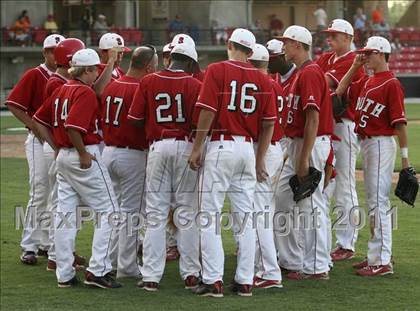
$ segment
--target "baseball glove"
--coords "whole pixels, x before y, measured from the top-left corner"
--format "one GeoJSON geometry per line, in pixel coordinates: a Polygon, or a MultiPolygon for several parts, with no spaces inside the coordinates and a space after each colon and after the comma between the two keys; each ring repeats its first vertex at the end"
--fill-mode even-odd
{"type": "Polygon", "coordinates": [[[322,176],[322,173],[315,168],[310,166],[308,175],[304,177],[302,181],[299,180],[297,175],[292,176],[290,180],[289,179],[289,184],[291,188],[294,195],[293,199],[296,203],[310,196],[315,190],[318,186],[322,176]]]}
{"type": "Polygon", "coordinates": [[[346,110],[348,106],[348,104],[346,100],[343,96],[338,96],[337,94],[333,93],[331,96],[332,100],[333,114],[335,117],[339,117],[343,115],[346,110]]]}
{"type": "Polygon", "coordinates": [[[410,205],[414,207],[414,202],[415,202],[419,187],[418,181],[416,177],[416,172],[413,166],[400,170],[398,182],[395,191],[395,195],[403,201],[410,205]]]}

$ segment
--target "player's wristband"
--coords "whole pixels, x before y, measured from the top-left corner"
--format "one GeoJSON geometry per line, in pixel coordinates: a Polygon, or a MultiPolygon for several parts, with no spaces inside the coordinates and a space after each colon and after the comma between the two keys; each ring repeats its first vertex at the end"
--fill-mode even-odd
{"type": "Polygon", "coordinates": [[[401,158],[408,158],[408,148],[406,147],[402,148],[401,147],[400,152],[401,158]]]}

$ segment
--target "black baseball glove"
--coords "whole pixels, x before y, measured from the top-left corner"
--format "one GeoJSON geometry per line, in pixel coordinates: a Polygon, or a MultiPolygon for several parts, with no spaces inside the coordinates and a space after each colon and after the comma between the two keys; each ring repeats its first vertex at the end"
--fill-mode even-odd
{"type": "Polygon", "coordinates": [[[395,195],[403,201],[410,205],[414,207],[414,202],[415,202],[419,187],[418,181],[416,177],[416,172],[413,166],[400,170],[398,182],[395,191],[395,195]]]}
{"type": "Polygon", "coordinates": [[[348,105],[348,102],[347,102],[345,97],[343,96],[338,96],[337,94],[333,93],[331,96],[332,102],[333,114],[335,117],[339,117],[342,116],[347,109],[348,105]]]}
{"type": "Polygon", "coordinates": [[[296,203],[308,197],[315,191],[318,186],[322,176],[322,173],[315,168],[310,166],[309,170],[309,174],[303,178],[300,182],[297,175],[292,176],[290,180],[289,179],[289,184],[291,188],[294,195],[293,199],[296,203]]]}

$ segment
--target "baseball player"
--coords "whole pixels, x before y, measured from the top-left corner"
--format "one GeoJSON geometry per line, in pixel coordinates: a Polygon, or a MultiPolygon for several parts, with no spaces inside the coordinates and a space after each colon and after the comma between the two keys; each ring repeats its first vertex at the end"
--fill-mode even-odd
{"type": "MultiPolygon", "coordinates": [[[[256,237],[255,276],[253,285],[257,288],[282,288],[281,278],[281,272],[278,264],[272,224],[273,223],[275,182],[274,177],[278,170],[282,167],[283,153],[280,141],[283,136],[283,132],[281,114],[283,110],[283,103],[284,97],[283,90],[277,82],[272,80],[273,91],[278,105],[278,121],[275,123],[273,135],[265,157],[265,165],[268,176],[266,180],[256,183],[254,199],[254,211],[262,214],[257,218],[256,237]],[[268,212],[269,218],[263,216],[268,212]]],[[[256,44],[253,49],[252,57],[248,58],[250,63],[260,70],[263,74],[268,75],[267,69],[269,61],[269,52],[262,44],[256,44]]],[[[257,141],[254,146],[256,151],[258,147],[257,141]]]]}
{"type": "MultiPolygon", "coordinates": [[[[283,42],[276,39],[273,39],[267,42],[266,47],[269,52],[270,57],[269,60],[268,70],[270,73],[275,75],[274,79],[280,84],[283,89],[285,96],[282,101],[279,102],[279,108],[280,116],[282,121],[281,122],[284,127],[287,117],[287,109],[286,104],[288,91],[295,77],[296,73],[296,65],[291,62],[286,60],[283,48],[283,42]]],[[[287,137],[283,136],[280,141],[282,148],[284,154],[288,146],[287,145],[288,140],[287,137]]]]}
{"type": "Polygon", "coordinates": [[[99,98],[107,84],[112,80],[118,79],[125,74],[124,73],[120,66],[123,56],[124,52],[129,52],[132,50],[124,45],[124,39],[119,35],[115,33],[106,33],[100,38],[99,43],[99,49],[101,62],[101,66],[98,67],[98,78],[94,84],[94,89],[99,98]]]}
{"type": "Polygon", "coordinates": [[[255,231],[252,227],[253,203],[256,180],[265,181],[268,177],[265,166],[264,157],[272,138],[274,124],[277,117],[277,107],[272,89],[272,84],[268,77],[247,62],[255,45],[255,36],[247,29],[237,28],[233,32],[229,40],[227,49],[229,60],[212,64],[208,67],[196,108],[200,110],[196,136],[190,159],[190,167],[196,170],[201,167],[203,160],[202,184],[200,188],[201,211],[208,214],[210,223],[201,230],[201,247],[203,278],[203,283],[194,293],[202,296],[223,297],[224,254],[221,235],[218,231],[216,222],[222,212],[226,191],[231,203],[231,208],[237,221],[241,226],[241,232],[236,232],[238,244],[238,264],[232,288],[239,296],[251,296],[254,273],[255,241],[255,231]],[[204,142],[212,125],[212,129],[206,149],[205,158],[202,160],[204,142]],[[253,141],[258,139],[258,148],[255,156],[253,141]]]}
{"type": "Polygon", "coordinates": [[[150,143],[146,176],[146,213],[147,221],[145,237],[143,244],[143,266],[141,270],[143,280],[137,285],[147,291],[157,291],[164,271],[166,254],[165,249],[165,230],[173,196],[175,197],[177,218],[187,221],[190,225],[178,230],[178,247],[180,254],[180,259],[179,263],[181,276],[185,283],[185,288],[191,289],[197,286],[201,268],[199,260],[198,231],[194,221],[197,210],[198,196],[195,190],[198,178],[196,173],[189,169],[187,160],[192,147],[190,140],[192,115],[201,85],[199,81],[192,77],[191,73],[197,61],[197,53],[192,45],[182,43],[174,46],[171,52],[171,63],[168,69],[144,77],[138,88],[127,118],[144,123],[147,139],[150,143]]]}
{"type": "MultiPolygon", "coordinates": [[[[354,120],[355,106],[350,104],[346,111],[341,115],[335,117],[335,123],[334,134],[340,138],[340,142],[335,142],[335,149],[336,162],[335,167],[337,174],[335,181],[335,191],[334,195],[337,209],[344,214],[340,226],[336,231],[336,248],[331,254],[332,260],[335,261],[350,259],[354,257],[355,247],[358,233],[357,228],[353,225],[358,216],[358,212],[354,209],[358,207],[358,198],[356,190],[356,181],[355,174],[356,160],[359,150],[359,146],[356,134],[354,131],[355,125],[354,120]]],[[[350,23],[342,19],[335,19],[325,31],[327,35],[327,41],[332,51],[322,54],[317,63],[324,72],[332,93],[337,87],[339,82],[349,69],[356,55],[351,49],[351,45],[353,38],[353,28],[350,23]]],[[[363,70],[361,67],[354,77],[355,82],[363,76],[363,70]]]]}
{"type": "Polygon", "coordinates": [[[22,263],[31,265],[36,264],[37,260],[36,256],[38,252],[43,255],[47,253],[50,243],[48,236],[50,230],[40,228],[38,221],[43,212],[47,210],[47,203],[49,194],[48,187],[48,167],[44,160],[43,149],[43,141],[38,132],[32,117],[38,108],[42,105],[43,99],[43,93],[48,80],[56,68],[54,57],[54,49],[58,43],[64,39],[62,35],[55,34],[47,37],[43,43],[43,49],[44,63],[25,72],[20,81],[14,86],[5,103],[14,116],[22,122],[28,129],[28,134],[25,144],[25,151],[29,168],[29,182],[30,186],[29,199],[26,211],[24,228],[22,234],[21,247],[23,252],[20,258],[22,263]]]}
{"type": "Polygon", "coordinates": [[[358,269],[357,274],[361,276],[379,276],[393,273],[393,268],[391,260],[392,252],[392,223],[390,209],[389,194],[392,183],[392,176],[396,154],[396,145],[393,135],[397,135],[401,152],[402,169],[409,167],[407,134],[406,126],[407,122],[404,109],[404,93],[400,83],[393,73],[389,70],[388,63],[391,52],[391,46],[387,39],[379,36],[374,36],[369,38],[364,48],[358,51],[360,55],[356,57],[350,69],[341,81],[337,89],[338,93],[342,95],[364,63],[368,70],[372,70],[374,74],[371,78],[366,76],[351,85],[351,91],[357,96],[356,111],[356,132],[361,139],[361,150],[363,161],[364,181],[371,231],[371,236],[368,243],[368,250],[367,259],[353,266],[358,269]]]}
{"type": "Polygon", "coordinates": [[[74,259],[73,252],[77,229],[78,215],[77,207],[82,200],[97,212],[96,222],[92,246],[92,255],[85,276],[85,284],[103,288],[112,288],[121,287],[108,274],[112,269],[109,257],[109,249],[112,227],[112,213],[118,212],[118,206],[108,172],[101,159],[98,145],[101,139],[97,132],[97,125],[98,107],[95,93],[91,87],[97,76],[97,66],[100,62],[98,54],[93,49],[83,49],[78,51],[73,55],[69,72],[73,79],[54,92],[45,104],[39,109],[34,117],[44,128],[48,127],[52,128],[53,140],[48,131],[43,130],[44,138],[52,145],[53,149],[59,149],[56,161],[57,168],[58,198],[57,214],[55,220],[56,273],[58,281],[58,287],[70,287],[75,285],[79,282],[73,266],[74,259]],[[59,215],[66,215],[66,225],[59,215]]]}
{"type": "Polygon", "coordinates": [[[278,236],[280,266],[293,271],[286,276],[292,280],[312,279],[329,279],[329,261],[328,238],[330,229],[327,216],[328,210],[328,205],[323,194],[324,170],[331,147],[330,137],[333,125],[331,101],[329,94],[328,85],[319,66],[310,60],[310,49],[312,42],[311,33],[304,27],[294,25],[287,28],[280,39],[284,42],[284,48],[286,59],[292,61],[297,67],[296,77],[289,88],[287,122],[284,134],[290,138],[287,150],[288,158],[285,163],[279,182],[279,194],[280,210],[287,216],[286,228],[288,233],[278,236]],[[295,203],[289,182],[292,176],[297,175],[300,181],[309,174],[309,167],[313,167],[322,173],[321,181],[311,196],[295,203]]]}
{"type": "MultiPolygon", "coordinates": [[[[68,71],[73,54],[79,50],[84,49],[85,47],[84,43],[78,39],[74,38],[68,38],[59,43],[54,50],[54,57],[57,68],[55,72],[50,77],[46,85],[44,93],[44,103],[48,97],[49,98],[54,91],[66,83],[71,77],[68,71]]],[[[43,148],[44,152],[44,158],[45,164],[48,169],[49,183],[49,187],[48,210],[54,213],[56,212],[58,202],[57,191],[55,155],[56,150],[53,150],[48,142],[44,142],[43,148]]],[[[56,261],[54,237],[54,226],[52,225],[49,230],[50,245],[48,251],[47,271],[55,271],[56,267],[56,261]]],[[[79,269],[83,269],[86,262],[84,258],[74,253],[75,260],[74,265],[79,269]]]]}
{"type": "Polygon", "coordinates": [[[127,120],[127,115],[135,93],[141,79],[147,74],[155,72],[158,64],[158,58],[154,47],[148,46],[143,46],[134,50],[127,74],[108,84],[102,95],[101,103],[102,113],[101,118],[105,147],[102,154],[104,163],[108,169],[118,200],[123,219],[121,225],[113,236],[113,246],[110,254],[113,266],[117,271],[117,278],[126,276],[131,277],[137,277],[141,274],[137,262],[137,251],[141,242],[138,241],[139,227],[133,223],[133,214],[142,212],[145,175],[146,171],[147,145],[144,129],[140,131],[127,120]]]}

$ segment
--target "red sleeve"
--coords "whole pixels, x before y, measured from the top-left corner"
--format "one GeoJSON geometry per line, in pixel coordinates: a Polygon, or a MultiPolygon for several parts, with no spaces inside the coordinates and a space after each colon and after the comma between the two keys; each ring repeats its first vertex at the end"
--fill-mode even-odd
{"type": "Polygon", "coordinates": [[[140,83],[135,92],[128,114],[127,118],[129,119],[136,120],[142,120],[145,118],[146,110],[147,97],[146,96],[145,91],[147,88],[146,82],[147,78],[144,78],[140,83]]]}
{"type": "Polygon", "coordinates": [[[301,87],[300,92],[302,107],[303,110],[306,110],[307,107],[310,106],[314,107],[317,111],[320,111],[322,96],[323,98],[323,90],[325,91],[324,85],[326,85],[325,78],[321,71],[308,70],[304,70],[301,74],[299,78],[300,79],[299,84],[301,87]]]}
{"type": "Polygon", "coordinates": [[[97,111],[98,105],[97,98],[95,92],[91,89],[87,87],[82,87],[74,98],[68,113],[68,116],[65,122],[65,128],[73,128],[83,133],[87,133],[90,127],[93,117],[97,117],[97,111]]]}
{"type": "Polygon", "coordinates": [[[325,54],[325,53],[321,55],[315,62],[315,63],[319,65],[324,72],[326,71],[326,68],[327,62],[330,56],[330,54],[325,54]]]}
{"type": "Polygon", "coordinates": [[[262,94],[262,95],[264,99],[264,103],[262,113],[262,119],[265,120],[276,120],[278,117],[278,113],[277,96],[275,92],[273,92],[273,86],[272,82],[267,79],[267,85],[269,86],[269,90],[268,90],[262,94]]]}
{"type": "Polygon", "coordinates": [[[52,127],[53,123],[52,116],[53,107],[53,103],[52,96],[48,98],[47,98],[41,106],[36,112],[33,117],[36,121],[48,127],[52,127]]]}
{"type": "Polygon", "coordinates": [[[359,97],[360,93],[365,85],[367,81],[370,78],[366,75],[364,75],[358,80],[353,79],[354,82],[351,83],[347,90],[347,96],[351,101],[352,102],[356,102],[358,97],[359,97]]]}
{"type": "Polygon", "coordinates": [[[217,67],[210,65],[206,71],[206,72],[200,94],[197,102],[196,107],[203,109],[209,110],[216,113],[219,109],[218,97],[221,90],[218,86],[216,76],[216,72],[217,67]]]}
{"type": "Polygon", "coordinates": [[[198,97],[200,93],[202,83],[197,80],[195,80],[199,83],[195,83],[196,85],[196,87],[194,88],[191,96],[194,100],[193,104],[191,106],[191,111],[190,111],[188,116],[190,116],[191,124],[195,126],[197,126],[196,125],[198,121],[198,113],[199,109],[196,109],[195,103],[197,102],[198,97]]]}
{"type": "Polygon", "coordinates": [[[27,111],[34,95],[34,88],[36,85],[35,81],[36,79],[36,73],[34,69],[26,71],[20,81],[16,84],[6,100],[5,104],[14,106],[24,111],[27,111]]]}
{"type": "Polygon", "coordinates": [[[389,116],[392,126],[398,123],[407,123],[405,114],[404,101],[404,93],[399,81],[395,80],[388,85],[387,89],[388,93],[387,96],[389,108],[389,116]]]}

